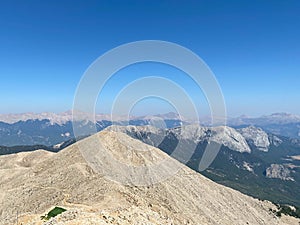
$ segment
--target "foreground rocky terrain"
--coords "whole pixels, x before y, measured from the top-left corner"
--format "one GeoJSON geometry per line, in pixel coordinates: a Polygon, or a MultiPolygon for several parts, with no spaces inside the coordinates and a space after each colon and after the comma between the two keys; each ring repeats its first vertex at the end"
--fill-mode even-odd
{"type": "MultiPolygon", "coordinates": [[[[122,133],[110,131],[104,131],[78,142],[57,153],[51,153],[40,150],[3,156],[0,157],[0,224],[6,225],[11,224],[42,224],[46,225],[55,224],[203,224],[298,224],[299,220],[284,215],[280,218],[276,216],[269,209],[276,210],[276,206],[269,202],[258,200],[231,189],[215,183],[171,158],[160,150],[154,147],[145,144],[122,133]],[[81,154],[93,154],[99,142],[114,158],[125,165],[142,166],[146,167],[168,159],[171,163],[164,167],[164,171],[155,171],[161,174],[169,170],[168,165],[180,168],[175,175],[162,181],[144,186],[134,185],[135,178],[122,174],[122,183],[110,179],[105,173],[97,172],[91,168],[97,169],[97,162],[90,161],[88,164],[81,154]],[[49,221],[43,221],[40,217],[56,206],[60,206],[68,210],[49,221]]],[[[101,163],[111,165],[111,174],[120,172],[111,162],[109,158],[103,157],[101,163]]]]}

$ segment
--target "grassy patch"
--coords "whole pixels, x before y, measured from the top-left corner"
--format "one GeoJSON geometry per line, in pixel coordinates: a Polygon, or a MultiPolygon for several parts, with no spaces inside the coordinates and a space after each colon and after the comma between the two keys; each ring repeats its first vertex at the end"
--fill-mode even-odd
{"type": "Polygon", "coordinates": [[[49,219],[58,215],[64,212],[65,211],[67,210],[65,209],[60,207],[56,207],[54,208],[45,215],[40,217],[42,218],[41,219],[45,220],[49,220],[49,219]]]}

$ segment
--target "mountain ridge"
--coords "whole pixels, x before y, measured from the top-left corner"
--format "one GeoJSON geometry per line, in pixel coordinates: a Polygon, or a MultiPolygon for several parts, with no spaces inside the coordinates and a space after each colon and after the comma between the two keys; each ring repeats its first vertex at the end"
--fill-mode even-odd
{"type": "Polygon", "coordinates": [[[116,130],[127,134],[132,137],[159,148],[160,149],[184,164],[217,182],[241,191],[249,195],[263,199],[267,199],[280,204],[290,204],[300,207],[300,195],[297,191],[300,186],[300,163],[297,158],[300,153],[300,147],[299,142],[292,143],[290,139],[266,133],[262,129],[251,126],[246,129],[219,129],[223,127],[201,127],[194,125],[188,125],[182,127],[172,128],[164,130],[147,126],[112,126],[105,129],[108,130],[116,130]],[[210,142],[216,142],[221,145],[219,151],[205,170],[199,167],[205,153],[206,149],[210,142]],[[246,150],[241,150],[243,145],[246,145],[246,150]]]}
{"type": "MultiPolygon", "coordinates": [[[[215,183],[190,169],[184,166],[175,175],[160,183],[140,187],[123,185],[105,178],[104,174],[94,172],[81,155],[76,143],[58,153],[45,157],[41,156],[42,160],[35,164],[21,169],[12,167],[10,169],[9,178],[0,181],[1,194],[0,198],[3,203],[0,207],[0,224],[11,224],[15,223],[14,215],[19,212],[18,223],[35,224],[48,224],[41,221],[40,216],[52,207],[58,205],[67,209],[65,213],[51,220],[51,224],[81,224],[84,220],[84,224],[138,224],[142,221],[147,224],[238,224],[295,224],[298,220],[284,215],[280,218],[276,217],[269,209],[276,210],[276,206],[266,201],[260,201],[251,197],[244,195],[239,192],[215,183]]],[[[126,135],[115,132],[104,131],[80,141],[81,146],[88,146],[87,152],[99,139],[104,143],[115,147],[114,152],[117,148],[124,154],[130,154],[131,150],[125,146],[119,141],[121,137],[127,139],[135,148],[137,156],[146,153],[140,149],[149,148],[147,145],[126,135]]],[[[152,147],[153,151],[163,158],[170,158],[166,154],[152,147]]],[[[8,171],[0,167],[1,176],[7,176],[8,171]]],[[[35,153],[22,153],[26,155],[35,153]]],[[[14,155],[4,157],[13,157],[17,157],[14,155]]]]}
{"type": "MultiPolygon", "coordinates": [[[[59,113],[49,112],[33,113],[35,112],[20,113],[0,114],[0,121],[8,123],[14,123],[19,121],[34,120],[41,120],[48,119],[52,123],[62,124],[68,121],[72,121],[72,117],[73,113],[71,110],[59,113]]],[[[229,117],[225,118],[228,124],[235,125],[242,125],[246,123],[251,123],[248,121],[252,121],[253,125],[257,125],[255,121],[264,119],[270,123],[280,123],[284,124],[300,122],[300,115],[283,112],[276,112],[268,115],[264,115],[256,117],[244,115],[235,117],[229,117]]],[[[174,112],[169,112],[165,113],[152,115],[137,116],[131,115],[132,116],[122,115],[114,115],[102,113],[95,113],[95,120],[110,120],[113,118],[117,121],[125,121],[129,119],[149,119],[157,117],[164,119],[180,119],[184,121],[189,121],[187,119],[174,112]]],[[[207,125],[212,118],[209,116],[199,117],[200,121],[207,125]]],[[[86,114],[83,112],[78,114],[86,114]]]]}

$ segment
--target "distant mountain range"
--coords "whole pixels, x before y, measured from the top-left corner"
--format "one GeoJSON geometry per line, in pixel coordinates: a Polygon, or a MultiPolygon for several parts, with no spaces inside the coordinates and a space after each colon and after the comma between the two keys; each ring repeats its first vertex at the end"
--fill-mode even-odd
{"type": "Polygon", "coordinates": [[[300,139],[300,116],[286,113],[275,113],[270,115],[253,118],[245,116],[243,116],[236,118],[231,118],[227,120],[227,124],[230,126],[235,127],[243,127],[252,125],[263,128],[264,130],[277,135],[280,135],[288,137],[296,138],[300,139]]]}
{"type": "MultiPolygon", "coordinates": [[[[70,111],[58,114],[52,113],[35,113],[13,114],[0,114],[0,146],[33,145],[44,145],[49,146],[56,145],[74,138],[72,123],[72,112],[70,111]]],[[[277,135],[300,139],[300,116],[284,113],[277,113],[272,115],[253,118],[243,116],[236,118],[227,118],[227,125],[236,128],[244,128],[252,125],[261,128],[265,131],[277,135]]],[[[175,113],[171,112],[169,113],[152,116],[130,117],[129,120],[124,116],[113,117],[115,121],[111,121],[111,116],[106,114],[97,114],[95,118],[97,122],[96,126],[98,132],[113,124],[118,125],[131,125],[140,126],[144,125],[165,126],[165,128],[171,128],[192,123],[192,121],[189,121],[175,113]]],[[[200,123],[209,127],[210,119],[201,119],[200,123]]],[[[86,126],[94,126],[93,122],[89,121],[85,121],[83,125],[86,126]]]]}
{"type": "MultiPolygon", "coordinates": [[[[0,121],[5,123],[12,124],[20,121],[35,120],[48,120],[52,124],[57,124],[61,125],[65,124],[70,121],[72,121],[73,115],[71,110],[65,112],[59,113],[46,112],[40,113],[31,113],[9,114],[0,114],[0,121]]],[[[168,120],[168,119],[173,120],[185,120],[176,113],[172,112],[168,113],[155,115],[139,116],[131,116],[130,115],[129,120],[149,120],[155,117],[168,120]]],[[[108,114],[96,114],[95,116],[95,120],[98,121],[111,121],[112,119],[112,115],[108,114]]],[[[128,117],[126,116],[119,116],[114,115],[113,117],[114,121],[120,122],[121,121],[128,121],[128,117]]]]}
{"type": "MultiPolygon", "coordinates": [[[[36,114],[32,113],[0,115],[0,146],[8,146],[41,145],[50,146],[59,144],[74,138],[72,122],[72,114],[70,111],[61,114],[47,113],[36,114]]],[[[145,125],[150,125],[155,123],[154,119],[161,119],[166,127],[169,128],[179,126],[187,123],[182,121],[178,115],[174,113],[161,114],[163,115],[139,117],[133,117],[126,121],[124,117],[117,117],[118,120],[114,121],[109,120],[110,115],[103,115],[105,114],[96,115],[96,128],[98,132],[113,124],[122,125],[134,125],[138,126],[145,125]]],[[[94,126],[94,123],[90,121],[79,121],[84,126],[89,127],[94,126]]]]}
{"type": "Polygon", "coordinates": [[[300,123],[300,116],[298,115],[291,114],[287,113],[274,113],[270,115],[265,115],[260,117],[254,118],[252,117],[242,116],[235,118],[233,118],[229,119],[229,123],[232,124],[240,125],[251,124],[258,125],[258,124],[262,125],[275,124],[283,124],[300,123]]]}

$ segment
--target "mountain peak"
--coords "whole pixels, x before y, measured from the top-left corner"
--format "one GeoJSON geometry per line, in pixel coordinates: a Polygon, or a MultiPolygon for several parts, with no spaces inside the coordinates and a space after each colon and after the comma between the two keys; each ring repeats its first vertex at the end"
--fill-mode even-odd
{"type": "MultiPolygon", "coordinates": [[[[239,192],[215,183],[183,165],[176,174],[158,183],[139,187],[114,181],[102,170],[92,170],[91,162],[87,163],[86,158],[81,155],[87,153],[96,153],[98,157],[106,163],[113,160],[128,166],[127,162],[138,167],[162,160],[164,166],[161,171],[154,171],[153,175],[160,176],[165,171],[172,169],[173,164],[165,163],[174,160],[159,150],[133,139],[125,134],[111,131],[105,131],[85,139],[57,153],[27,167],[13,167],[8,171],[2,163],[0,167],[1,177],[7,181],[2,184],[0,189],[1,193],[0,218],[0,224],[14,224],[17,211],[19,216],[19,221],[30,225],[41,223],[40,215],[43,215],[56,205],[68,210],[51,222],[65,224],[70,223],[86,224],[90,223],[107,224],[112,220],[121,224],[137,224],[142,221],[146,224],[221,224],[294,224],[295,220],[288,219],[284,222],[270,214],[269,209],[277,207],[268,202],[256,200],[239,192]],[[111,154],[109,160],[105,156],[93,151],[99,143],[111,154]]],[[[117,178],[131,171],[124,172],[112,165],[110,172],[117,178]]],[[[14,155],[5,156],[6,161],[14,160],[14,155]]]]}

